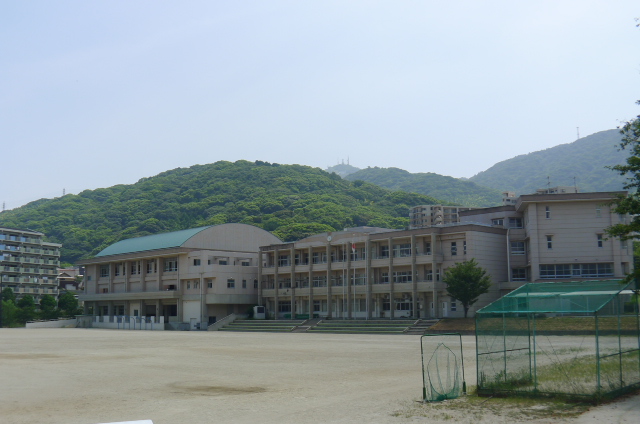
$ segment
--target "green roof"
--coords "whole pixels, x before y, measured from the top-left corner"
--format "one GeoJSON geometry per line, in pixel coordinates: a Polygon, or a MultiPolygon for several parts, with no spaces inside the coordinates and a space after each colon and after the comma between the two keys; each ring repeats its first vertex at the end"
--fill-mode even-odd
{"type": "Polygon", "coordinates": [[[152,235],[122,240],[109,246],[97,254],[96,257],[99,257],[155,250],[180,247],[188,240],[195,235],[211,226],[195,228],[167,233],[152,235]]]}
{"type": "Polygon", "coordinates": [[[604,281],[556,282],[540,283],[531,283],[524,285],[499,299],[476,312],[477,315],[487,314],[520,313],[593,313],[598,311],[622,291],[629,288],[633,283],[626,284],[621,280],[606,280],[604,281]]]}

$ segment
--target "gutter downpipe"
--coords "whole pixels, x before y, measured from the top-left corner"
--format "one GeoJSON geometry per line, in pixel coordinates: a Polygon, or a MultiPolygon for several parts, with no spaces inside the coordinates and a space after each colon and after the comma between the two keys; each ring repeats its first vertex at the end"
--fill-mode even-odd
{"type": "Polygon", "coordinates": [[[510,256],[510,243],[509,234],[510,228],[507,228],[506,240],[507,246],[507,265],[508,269],[507,270],[507,282],[510,283],[511,281],[511,277],[510,256]]]}

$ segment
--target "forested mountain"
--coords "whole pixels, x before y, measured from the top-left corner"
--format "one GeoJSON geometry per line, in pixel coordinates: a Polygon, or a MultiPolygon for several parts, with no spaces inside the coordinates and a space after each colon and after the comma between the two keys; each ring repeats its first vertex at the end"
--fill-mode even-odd
{"type": "Polygon", "coordinates": [[[573,186],[575,176],[575,183],[581,191],[604,191],[623,190],[624,178],[605,167],[623,163],[628,156],[628,151],[619,151],[617,147],[622,139],[618,130],[607,130],[590,135],[568,144],[564,144],[540,151],[518,156],[498,163],[488,169],[474,176],[469,180],[480,185],[504,191],[514,191],[518,194],[526,194],[533,193],[537,189],[547,187],[547,176],[552,186],[573,186]]]}
{"type": "Polygon", "coordinates": [[[394,190],[400,190],[422,194],[464,206],[475,207],[480,207],[500,205],[502,200],[500,191],[484,187],[472,182],[433,173],[413,173],[397,168],[382,168],[375,167],[363,169],[343,178],[353,181],[361,180],[394,190]]]}
{"type": "Polygon", "coordinates": [[[408,208],[415,205],[440,203],[440,201],[428,196],[385,189],[363,181],[351,182],[317,168],[297,165],[283,165],[260,162],[239,161],[234,163],[221,161],[211,164],[174,169],[132,184],[86,191],[53,199],[42,199],[18,208],[0,213],[0,226],[35,230],[46,234],[47,240],[63,244],[61,260],[70,262],[93,255],[109,245],[122,239],[207,225],[233,222],[252,224],[272,232],[284,241],[290,241],[321,232],[338,230],[353,226],[377,226],[391,228],[405,228],[408,224],[408,208]]]}
{"type": "Polygon", "coordinates": [[[352,174],[360,170],[361,169],[356,167],[349,165],[351,164],[347,164],[341,163],[343,164],[338,164],[327,168],[326,171],[330,173],[335,173],[344,178],[348,175],[352,174]]]}

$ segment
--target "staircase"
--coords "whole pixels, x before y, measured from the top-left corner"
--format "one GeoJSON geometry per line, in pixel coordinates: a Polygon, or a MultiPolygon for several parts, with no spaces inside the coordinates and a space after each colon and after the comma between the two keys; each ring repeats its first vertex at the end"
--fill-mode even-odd
{"type": "Polygon", "coordinates": [[[320,320],[316,325],[309,328],[306,332],[321,333],[361,334],[403,334],[416,322],[412,320],[388,320],[320,320]]]}
{"type": "Polygon", "coordinates": [[[419,319],[407,330],[405,334],[414,335],[423,335],[428,332],[428,329],[433,325],[439,321],[436,319],[419,319]]]}
{"type": "Polygon", "coordinates": [[[305,322],[305,320],[236,320],[221,327],[218,331],[257,332],[290,332],[305,322]]]}

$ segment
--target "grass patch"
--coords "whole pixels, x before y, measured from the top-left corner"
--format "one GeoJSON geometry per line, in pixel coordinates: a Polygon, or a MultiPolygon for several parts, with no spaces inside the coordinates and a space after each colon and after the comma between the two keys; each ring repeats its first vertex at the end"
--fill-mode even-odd
{"type": "Polygon", "coordinates": [[[437,323],[430,327],[430,329],[437,330],[456,332],[461,331],[475,331],[475,318],[451,318],[447,319],[440,319],[437,323]]]}
{"type": "Polygon", "coordinates": [[[500,398],[482,398],[474,395],[470,395],[442,402],[424,403],[416,401],[407,403],[398,410],[393,412],[393,416],[404,418],[429,418],[429,422],[448,422],[469,423],[522,421],[538,419],[547,419],[560,420],[577,416],[588,410],[591,405],[586,403],[569,402],[561,399],[516,397],[500,398]]]}

